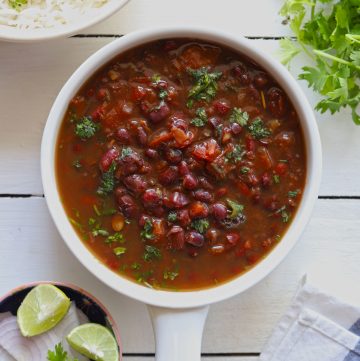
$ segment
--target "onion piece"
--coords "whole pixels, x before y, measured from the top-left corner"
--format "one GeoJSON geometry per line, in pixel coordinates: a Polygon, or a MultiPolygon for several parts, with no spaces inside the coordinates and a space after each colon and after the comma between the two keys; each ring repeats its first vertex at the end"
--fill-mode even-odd
{"type": "Polygon", "coordinates": [[[1,347],[0,348],[0,360],[3,361],[15,361],[15,359],[10,355],[9,354],[6,350],[1,347]]]}
{"type": "Polygon", "coordinates": [[[72,303],[67,314],[61,322],[52,329],[43,334],[29,338],[25,338],[21,334],[18,326],[16,317],[12,315],[9,315],[0,322],[0,346],[17,361],[33,361],[46,360],[48,351],[48,350],[55,350],[55,345],[61,342],[65,351],[67,351],[70,356],[78,358],[79,361],[88,360],[71,349],[66,340],[66,337],[72,329],[78,326],[85,321],[88,322],[77,310],[75,303],[72,303]]]}

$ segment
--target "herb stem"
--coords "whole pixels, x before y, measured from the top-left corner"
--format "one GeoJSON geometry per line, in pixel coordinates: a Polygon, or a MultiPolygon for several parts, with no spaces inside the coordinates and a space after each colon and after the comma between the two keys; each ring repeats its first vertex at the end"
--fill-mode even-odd
{"type": "Polygon", "coordinates": [[[313,49],[313,52],[317,55],[342,64],[352,67],[358,70],[360,70],[360,66],[357,66],[348,61],[345,60],[327,53],[323,51],[317,49],[313,49]]]}
{"type": "Polygon", "coordinates": [[[346,34],[345,37],[349,40],[360,44],[360,35],[354,34],[346,34]]]}

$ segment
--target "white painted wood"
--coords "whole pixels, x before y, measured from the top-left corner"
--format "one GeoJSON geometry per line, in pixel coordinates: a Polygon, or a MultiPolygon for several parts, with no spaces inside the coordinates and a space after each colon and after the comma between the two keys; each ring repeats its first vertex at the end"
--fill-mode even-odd
{"type": "MultiPolygon", "coordinates": [[[[5,43],[0,43],[0,122],[1,126],[0,139],[0,193],[17,193],[42,194],[39,163],[41,135],[48,113],[57,94],[72,72],[92,53],[113,39],[83,39],[73,38],[45,44],[24,45],[5,43]]],[[[323,182],[320,195],[360,195],[360,188],[356,180],[360,177],[360,146],[360,128],[354,125],[348,112],[342,112],[334,116],[317,114],[323,146],[324,162],[323,182]]],[[[278,41],[253,40],[254,44],[271,54],[275,53],[278,48],[278,41]]],[[[296,77],[300,68],[308,60],[304,57],[299,57],[291,70],[296,77]]],[[[313,105],[317,99],[312,90],[308,90],[305,83],[299,82],[313,105]]]]}
{"type": "MultiPolygon", "coordinates": [[[[339,278],[352,284],[356,300],[360,305],[360,289],[358,278],[360,271],[360,202],[356,200],[318,200],[312,219],[301,240],[285,261],[266,279],[243,294],[211,307],[204,334],[203,353],[260,352],[274,325],[287,308],[298,284],[299,280],[306,271],[325,274],[337,274],[339,278]]],[[[120,326],[125,353],[146,353],[154,351],[154,342],[149,318],[145,306],[111,290],[84,269],[66,247],[54,227],[47,210],[44,199],[39,197],[23,199],[4,198],[0,199],[0,295],[22,283],[39,280],[50,280],[67,281],[80,285],[101,299],[115,317],[120,326]]]]}
{"type": "MultiPolygon", "coordinates": [[[[257,361],[259,357],[253,356],[255,357],[243,356],[218,356],[216,357],[212,356],[210,357],[202,357],[201,360],[204,361],[257,361]]],[[[125,361],[154,361],[154,357],[140,357],[126,356],[122,359],[125,361]]]]}
{"type": "Polygon", "coordinates": [[[157,26],[181,26],[189,24],[206,27],[212,27],[241,34],[247,36],[270,36],[288,35],[289,31],[288,27],[281,24],[283,18],[277,14],[283,3],[283,0],[222,0],[224,1],[213,0],[131,0],[124,8],[107,20],[91,28],[84,30],[83,33],[88,34],[126,34],[131,31],[157,26]]]}

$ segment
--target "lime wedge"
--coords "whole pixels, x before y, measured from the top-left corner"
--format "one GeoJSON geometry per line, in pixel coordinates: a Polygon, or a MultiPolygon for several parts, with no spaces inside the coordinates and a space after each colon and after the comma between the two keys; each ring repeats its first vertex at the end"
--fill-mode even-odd
{"type": "Polygon", "coordinates": [[[28,337],[38,335],[49,330],[59,323],[67,313],[71,303],[70,299],[58,288],[49,284],[42,284],[33,288],[26,296],[17,311],[17,321],[21,332],[23,336],[28,337]]]}
{"type": "Polygon", "coordinates": [[[114,337],[110,330],[101,325],[93,323],[88,323],[79,326],[72,330],[66,338],[72,348],[91,360],[100,361],[118,361],[119,357],[118,346],[114,337]]]}

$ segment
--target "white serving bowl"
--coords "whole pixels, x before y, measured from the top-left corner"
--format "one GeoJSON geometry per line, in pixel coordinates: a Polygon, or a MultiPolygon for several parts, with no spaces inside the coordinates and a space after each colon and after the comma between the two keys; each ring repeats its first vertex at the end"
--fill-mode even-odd
{"type": "Polygon", "coordinates": [[[59,26],[55,26],[50,28],[28,29],[20,29],[9,26],[0,25],[0,40],[12,42],[36,42],[70,36],[75,34],[90,26],[94,25],[111,16],[126,4],[130,0],[109,0],[109,2],[96,10],[96,16],[91,15],[91,16],[85,14],[82,16],[76,19],[76,22],[71,22],[67,24],[59,26]]]}
{"type": "Polygon", "coordinates": [[[258,282],[279,265],[296,243],[310,218],[314,203],[317,198],[320,183],[322,158],[320,139],[313,111],[298,84],[286,69],[269,55],[258,49],[254,43],[239,36],[208,29],[182,27],[155,29],[137,32],[125,36],[107,45],[88,58],[74,73],[61,90],[50,112],[43,135],[41,153],[41,166],[44,191],[50,212],[61,235],[73,253],[86,268],[102,281],[115,290],[130,297],[154,306],[167,307],[167,311],[151,308],[154,326],[157,336],[158,360],[165,360],[172,355],[168,360],[199,360],[194,354],[199,352],[202,326],[206,317],[206,308],[201,308],[196,311],[184,311],[183,309],[203,306],[226,299],[244,291],[258,282]],[[154,40],[179,37],[200,39],[224,45],[244,54],[255,61],[271,74],[287,94],[299,116],[304,135],[307,157],[307,174],[303,196],[295,217],[279,244],[258,264],[246,273],[228,282],[211,288],[187,292],[160,291],[144,287],[116,274],[100,262],[87,248],[78,236],[69,221],[61,202],[55,178],[55,148],[59,129],[70,101],[86,81],[90,77],[101,67],[120,53],[132,48],[154,40]],[[178,336],[190,345],[184,349],[179,346],[178,336]],[[171,351],[177,349],[179,357],[175,359],[171,351]]]}

